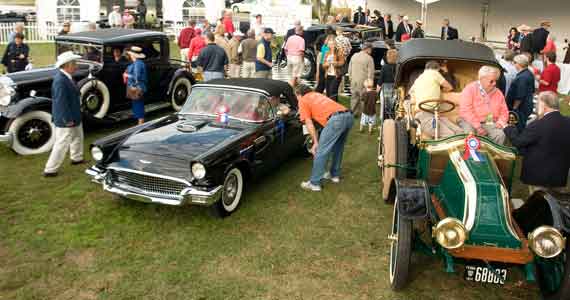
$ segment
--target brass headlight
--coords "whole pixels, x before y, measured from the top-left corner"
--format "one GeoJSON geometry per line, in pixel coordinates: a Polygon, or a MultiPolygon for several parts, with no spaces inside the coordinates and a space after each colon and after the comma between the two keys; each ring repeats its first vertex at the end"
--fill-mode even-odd
{"type": "Polygon", "coordinates": [[[454,218],[449,217],[440,221],[435,227],[433,231],[433,236],[439,244],[443,247],[447,249],[456,249],[461,247],[468,238],[468,234],[466,229],[462,222],[454,218]]]}
{"type": "Polygon", "coordinates": [[[529,246],[533,251],[537,255],[544,258],[552,258],[559,255],[565,247],[565,239],[559,231],[553,227],[549,226],[540,226],[530,233],[528,234],[529,246]]]}

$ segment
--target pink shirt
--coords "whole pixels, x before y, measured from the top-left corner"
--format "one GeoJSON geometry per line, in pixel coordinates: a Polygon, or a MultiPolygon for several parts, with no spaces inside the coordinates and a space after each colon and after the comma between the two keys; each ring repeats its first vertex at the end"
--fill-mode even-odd
{"type": "Polygon", "coordinates": [[[476,129],[480,128],[482,123],[486,122],[488,115],[492,112],[493,122],[501,127],[506,126],[509,117],[509,113],[504,96],[500,90],[496,88],[490,93],[486,94],[480,87],[479,82],[477,81],[471,83],[465,87],[462,93],[459,108],[459,113],[460,117],[476,129]]]}
{"type": "Polygon", "coordinates": [[[285,48],[286,54],[289,56],[302,56],[304,55],[305,47],[305,40],[301,37],[297,35],[291,35],[293,36],[289,37],[286,43],[285,48]]]}

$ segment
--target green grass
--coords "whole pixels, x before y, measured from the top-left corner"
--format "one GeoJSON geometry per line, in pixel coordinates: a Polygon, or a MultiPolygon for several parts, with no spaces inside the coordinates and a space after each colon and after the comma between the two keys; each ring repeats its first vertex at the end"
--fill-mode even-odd
{"type": "MultiPolygon", "coordinates": [[[[293,158],[262,181],[253,183],[246,192],[241,208],[232,217],[222,220],[213,217],[208,209],[199,207],[171,207],[145,204],[122,200],[104,192],[83,173],[84,167],[71,166],[66,162],[57,178],[45,179],[40,175],[48,156],[22,157],[0,147],[0,180],[2,188],[0,203],[0,299],[423,299],[537,299],[536,286],[521,281],[521,272],[511,271],[509,281],[504,288],[467,283],[462,280],[462,274],[446,274],[440,259],[415,255],[410,288],[396,294],[389,289],[388,270],[389,244],[386,237],[389,230],[392,207],[381,202],[376,161],[376,137],[358,133],[355,125],[345,152],[343,181],[340,185],[326,184],[322,193],[305,193],[297,186],[310,175],[311,161],[303,158],[293,158]]],[[[113,131],[104,129],[87,134],[86,144],[113,131]]]]}

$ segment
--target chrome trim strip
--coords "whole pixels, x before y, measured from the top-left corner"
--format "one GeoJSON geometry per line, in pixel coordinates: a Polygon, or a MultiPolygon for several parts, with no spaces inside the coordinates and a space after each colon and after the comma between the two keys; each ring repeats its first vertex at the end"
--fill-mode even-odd
{"type": "Polygon", "coordinates": [[[224,89],[237,90],[241,90],[255,92],[259,93],[265,96],[270,96],[269,93],[264,90],[254,88],[238,86],[225,85],[219,84],[215,84],[201,83],[193,86],[193,89],[198,88],[211,88],[224,89]]]}
{"type": "Polygon", "coordinates": [[[474,178],[470,171],[465,162],[462,158],[458,149],[450,149],[449,152],[450,160],[458,171],[458,174],[465,188],[465,203],[467,203],[464,210],[463,222],[467,230],[468,231],[472,231],[475,221],[477,205],[477,187],[474,178]]]}
{"type": "Polygon", "coordinates": [[[186,180],[174,177],[168,176],[152,173],[130,169],[118,167],[110,167],[107,169],[111,170],[115,170],[119,171],[135,173],[138,174],[148,176],[161,178],[176,181],[185,184],[188,186],[192,186],[192,184],[186,180]]]}
{"type": "Polygon", "coordinates": [[[13,142],[13,137],[12,133],[8,132],[4,133],[6,134],[0,135],[0,144],[5,144],[9,147],[11,147],[13,142]]]}

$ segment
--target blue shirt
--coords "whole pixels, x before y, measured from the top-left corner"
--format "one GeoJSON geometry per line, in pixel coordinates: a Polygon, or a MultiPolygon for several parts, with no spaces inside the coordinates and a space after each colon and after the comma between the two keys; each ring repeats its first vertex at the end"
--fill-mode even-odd
{"type": "Polygon", "coordinates": [[[148,80],[146,67],[145,63],[141,60],[137,59],[136,61],[130,64],[127,68],[128,79],[127,82],[127,86],[137,87],[142,89],[143,93],[147,93],[147,84],[148,80]]]}

